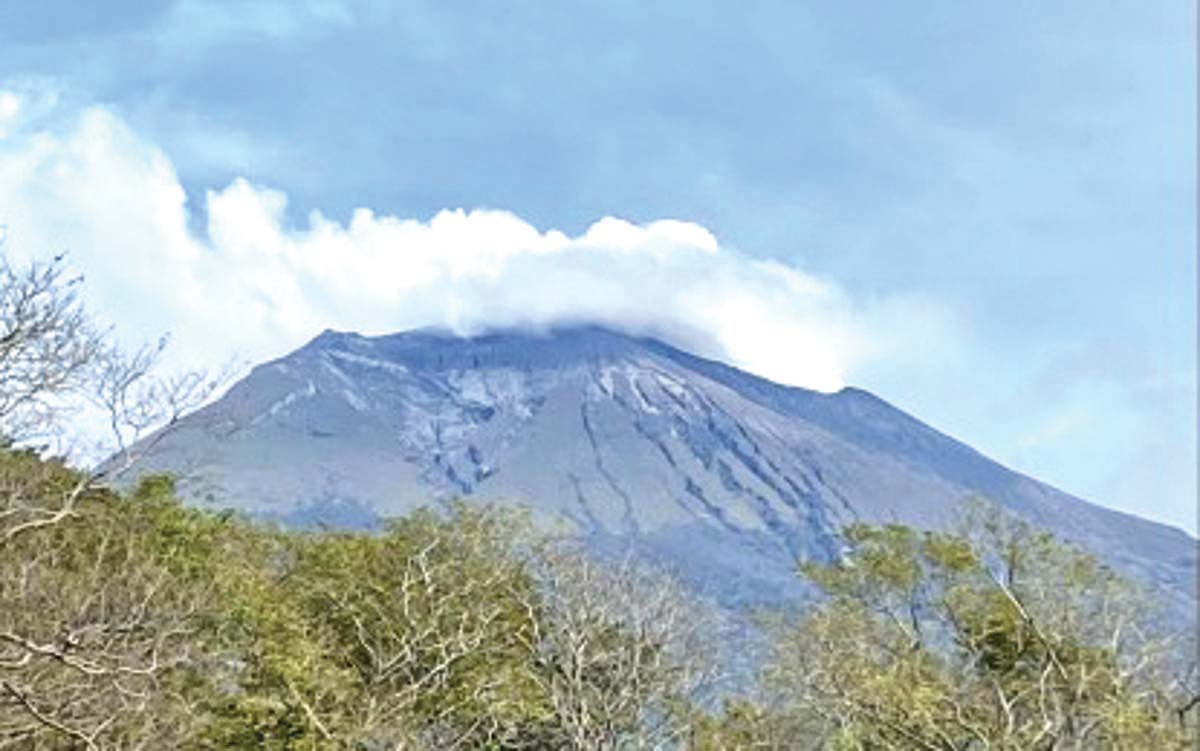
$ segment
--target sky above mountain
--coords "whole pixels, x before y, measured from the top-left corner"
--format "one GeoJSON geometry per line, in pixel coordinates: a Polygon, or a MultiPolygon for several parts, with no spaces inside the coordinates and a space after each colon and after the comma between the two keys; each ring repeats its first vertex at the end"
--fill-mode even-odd
{"type": "Polygon", "coordinates": [[[1011,466],[1089,499],[1195,530],[1195,17],[1187,3],[898,4],[756,3],[750,9],[694,3],[509,3],[303,1],[15,2],[0,6],[0,216],[10,257],[46,256],[65,250],[87,280],[87,300],[129,339],[172,331],[177,363],[255,360],[284,354],[325,327],[378,333],[434,323],[471,331],[493,326],[592,320],[659,337],[780,381],[828,391],[847,383],[865,387],[1011,466]]]}

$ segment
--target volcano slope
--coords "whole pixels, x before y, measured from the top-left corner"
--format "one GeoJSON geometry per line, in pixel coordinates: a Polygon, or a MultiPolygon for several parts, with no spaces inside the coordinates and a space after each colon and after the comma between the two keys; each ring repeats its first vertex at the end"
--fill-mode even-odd
{"type": "Polygon", "coordinates": [[[255,368],[221,399],[182,420],[169,433],[151,439],[139,470],[175,472],[183,494],[198,504],[226,507],[287,524],[362,527],[432,502],[455,498],[522,504],[546,521],[561,521],[603,551],[633,549],[661,561],[729,605],[776,601],[801,594],[795,575],[796,560],[827,560],[839,552],[838,529],[848,522],[897,522],[928,529],[946,526],[964,500],[979,494],[1085,547],[1164,594],[1172,610],[1194,621],[1197,542],[1180,530],[1090,504],[1000,465],[863,390],[848,388],[829,394],[782,386],[652,340],[584,326],[541,333],[503,331],[466,339],[430,329],[373,338],[328,331],[293,353],[255,368]]]}

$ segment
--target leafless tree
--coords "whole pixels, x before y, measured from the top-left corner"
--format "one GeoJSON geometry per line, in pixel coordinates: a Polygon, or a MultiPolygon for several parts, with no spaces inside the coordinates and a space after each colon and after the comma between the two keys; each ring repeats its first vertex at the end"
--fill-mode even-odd
{"type": "Polygon", "coordinates": [[[539,667],[536,677],[553,710],[556,725],[564,732],[559,747],[579,751],[653,750],[678,747],[690,725],[690,715],[698,699],[719,680],[721,626],[714,608],[694,596],[669,574],[632,558],[616,561],[600,561],[558,542],[543,551],[536,565],[541,618],[532,619],[537,627],[531,647],[539,667]]]}
{"type": "Polygon", "coordinates": [[[106,349],[104,339],[80,304],[76,294],[81,278],[67,276],[61,255],[48,262],[34,262],[24,267],[14,267],[6,257],[0,256],[0,425],[6,438],[16,441],[43,438],[58,424],[64,410],[70,409],[71,396],[86,386],[89,370],[106,349]]]}
{"type": "Polygon", "coordinates": [[[89,488],[112,482],[130,469],[149,444],[137,442],[152,432],[161,436],[185,413],[205,402],[228,378],[229,368],[212,375],[202,370],[165,375],[158,372],[167,338],[129,352],[114,344],[111,332],[98,326],[77,297],[82,278],[68,274],[63,256],[18,267],[0,254],[0,439],[10,445],[31,445],[60,454],[67,453],[72,439],[72,420],[88,410],[99,409],[108,428],[109,441],[100,450],[111,457],[93,470],[80,473],[76,485],[63,489],[52,497],[33,497],[9,491],[0,495],[0,546],[21,534],[62,521],[73,513],[76,504],[89,488]]]}

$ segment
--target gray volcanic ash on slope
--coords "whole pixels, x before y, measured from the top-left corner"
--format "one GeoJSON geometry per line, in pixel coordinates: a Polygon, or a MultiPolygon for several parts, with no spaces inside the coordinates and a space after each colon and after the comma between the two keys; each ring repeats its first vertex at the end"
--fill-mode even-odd
{"type": "Polygon", "coordinates": [[[937,527],[950,521],[958,502],[980,493],[1089,548],[1168,593],[1182,613],[1194,602],[1196,543],[1182,531],[1092,505],[1001,466],[866,392],[849,388],[832,395],[781,386],[663,344],[593,327],[576,327],[543,334],[504,331],[467,339],[430,329],[372,338],[328,331],[285,358],[259,366],[215,403],[192,415],[155,445],[144,466],[181,473],[186,496],[295,524],[368,525],[380,516],[401,514],[434,498],[464,497],[526,504],[549,518],[563,519],[603,547],[633,545],[711,587],[726,602],[773,600],[795,594],[794,560],[837,555],[839,526],[857,520],[937,527]]]}

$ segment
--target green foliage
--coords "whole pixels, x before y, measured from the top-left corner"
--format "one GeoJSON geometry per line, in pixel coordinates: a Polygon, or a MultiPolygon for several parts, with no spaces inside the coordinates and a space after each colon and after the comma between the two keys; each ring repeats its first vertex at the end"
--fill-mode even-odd
{"type": "Polygon", "coordinates": [[[825,596],[817,608],[771,620],[771,650],[756,693],[711,711],[695,701],[706,643],[687,635],[709,627],[682,592],[641,571],[597,564],[546,543],[522,514],[461,504],[394,520],[379,534],[285,532],[180,505],[171,478],[151,475],[125,496],[97,487],[62,463],[9,447],[0,449],[0,748],[38,750],[159,748],[294,751],[397,749],[557,750],[671,748],[700,751],[946,749],[1134,751],[1187,748],[1196,722],[1146,626],[1153,614],[1137,591],[1087,554],[989,509],[980,510],[959,532],[921,532],[898,525],[848,527],[841,561],[803,566],[801,571],[825,596]]]}
{"type": "MultiPolygon", "coordinates": [[[[759,722],[759,740],[765,743],[769,728],[788,722],[808,728],[813,749],[1086,749],[1090,751],[1190,748],[1196,732],[1195,714],[1178,711],[1188,702],[1185,687],[1169,679],[1170,645],[1154,638],[1154,612],[1138,589],[1084,552],[985,504],[972,507],[958,532],[920,532],[895,525],[876,527],[857,525],[845,529],[846,553],[839,562],[803,565],[802,572],[826,597],[821,605],[797,619],[777,619],[773,628],[773,652],[763,674],[764,689],[778,711],[759,722]]],[[[763,748],[794,748],[767,743],[763,748]]]]}
{"type": "MultiPolygon", "coordinates": [[[[20,529],[0,546],[0,749],[134,748],[315,750],[320,749],[566,749],[562,714],[552,697],[548,640],[552,614],[533,575],[536,543],[524,514],[457,504],[444,513],[421,511],[389,523],[381,534],[280,532],[233,517],[185,508],[177,501],[171,478],[151,475],[125,496],[95,488],[65,465],[12,449],[0,451],[0,490],[5,504],[0,535],[23,523],[25,507],[36,508],[38,524],[20,529]]],[[[588,631],[615,650],[638,653],[637,632],[606,620],[588,631]]],[[[626,689],[599,672],[581,677],[592,697],[626,689]]]]}
{"type": "Polygon", "coordinates": [[[225,524],[210,515],[182,508],[161,481],[147,481],[128,498],[85,486],[80,475],[55,462],[44,462],[25,452],[0,452],[0,480],[8,523],[0,552],[0,740],[30,748],[123,747],[145,737],[170,745],[186,736],[190,717],[183,703],[166,699],[191,683],[186,675],[196,656],[197,636],[211,611],[222,546],[226,544],[225,524]],[[23,521],[25,508],[40,507],[67,511],[56,523],[32,526],[23,521]]]}
{"type": "Polygon", "coordinates": [[[770,717],[760,706],[752,702],[730,700],[725,703],[719,715],[702,715],[697,718],[689,741],[693,751],[752,751],[767,747],[767,733],[770,717]]]}

